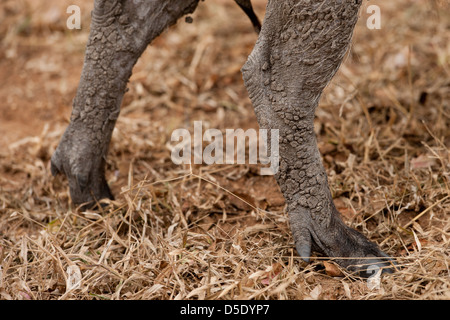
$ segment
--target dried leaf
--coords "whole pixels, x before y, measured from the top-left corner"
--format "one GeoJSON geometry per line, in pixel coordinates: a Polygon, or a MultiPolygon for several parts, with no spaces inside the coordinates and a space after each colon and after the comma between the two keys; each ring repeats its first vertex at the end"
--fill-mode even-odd
{"type": "Polygon", "coordinates": [[[411,169],[414,170],[419,169],[428,168],[434,165],[435,163],[435,159],[430,157],[427,155],[421,154],[423,155],[419,155],[417,158],[413,158],[411,161],[411,169]]]}
{"type": "Polygon", "coordinates": [[[262,284],[267,285],[271,284],[271,283],[281,272],[283,268],[283,266],[279,263],[273,263],[272,266],[265,270],[265,276],[261,281],[262,284]]]}
{"type": "Polygon", "coordinates": [[[344,276],[344,275],[339,268],[334,263],[330,263],[325,261],[324,263],[326,274],[332,277],[340,277],[344,276]]]}
{"type": "Polygon", "coordinates": [[[253,208],[257,207],[257,206],[254,199],[251,195],[245,193],[237,192],[233,192],[233,194],[228,196],[229,200],[233,205],[239,209],[246,211],[252,210],[253,208]]]}
{"type": "Polygon", "coordinates": [[[66,293],[72,290],[79,289],[81,286],[81,281],[82,277],[80,269],[77,265],[69,265],[66,271],[67,275],[66,286],[66,293]]]}
{"type": "Polygon", "coordinates": [[[413,233],[416,246],[418,252],[420,252],[422,248],[422,245],[419,239],[413,229],[412,231],[413,233]]]}
{"type": "Polygon", "coordinates": [[[320,295],[322,292],[322,286],[319,284],[311,291],[309,297],[308,297],[304,300],[318,300],[320,295]]]}
{"type": "Polygon", "coordinates": [[[343,281],[340,282],[343,284],[344,291],[347,298],[352,299],[351,291],[349,286],[347,282],[343,281]]]}

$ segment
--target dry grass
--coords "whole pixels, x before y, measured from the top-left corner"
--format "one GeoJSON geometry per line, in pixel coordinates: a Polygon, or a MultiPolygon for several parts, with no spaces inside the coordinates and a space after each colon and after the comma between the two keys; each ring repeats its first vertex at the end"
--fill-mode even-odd
{"type": "MultiPolygon", "coordinates": [[[[83,50],[87,36],[90,1],[79,1],[83,14],[82,31],[65,30],[65,9],[71,1],[8,1],[0,3],[1,64],[0,167],[0,299],[450,299],[449,243],[450,239],[450,115],[449,38],[450,18],[445,1],[375,1],[382,9],[382,30],[368,30],[365,25],[368,15],[363,11],[355,33],[352,49],[338,75],[327,88],[318,111],[316,131],[333,194],[346,222],[364,233],[398,260],[401,270],[383,278],[377,287],[346,273],[339,278],[329,275],[332,269],[323,257],[315,257],[310,265],[302,265],[294,249],[283,199],[273,178],[259,176],[257,165],[236,165],[183,167],[174,165],[170,159],[170,135],[175,128],[184,127],[192,130],[194,120],[203,120],[210,128],[258,128],[239,71],[256,39],[250,24],[231,1],[209,0],[201,4],[191,25],[182,21],[155,41],[136,65],[113,138],[108,161],[108,179],[117,198],[101,212],[80,212],[70,204],[66,179],[50,176],[48,161],[66,126],[82,66],[83,50]],[[73,285],[77,277],[81,278],[81,286],[73,285]]],[[[255,1],[261,17],[265,2],[255,1]]]]}

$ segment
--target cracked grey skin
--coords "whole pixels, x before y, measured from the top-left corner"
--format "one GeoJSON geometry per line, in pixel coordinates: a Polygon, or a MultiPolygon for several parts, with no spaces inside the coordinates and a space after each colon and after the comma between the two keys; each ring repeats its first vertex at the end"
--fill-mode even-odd
{"type": "MultiPolygon", "coordinates": [[[[295,246],[302,259],[309,262],[312,250],[333,258],[342,266],[363,276],[370,276],[370,270],[381,267],[384,272],[394,272],[392,259],[360,233],[345,225],[333,202],[326,175],[317,146],[313,125],[314,116],[321,94],[338,69],[349,46],[362,0],[269,0],[263,25],[254,49],[242,69],[244,81],[261,128],[279,130],[279,145],[280,167],[275,177],[286,200],[295,246]]],[[[105,161],[111,137],[132,68],[149,43],[163,31],[183,16],[193,12],[198,4],[198,0],[154,0],[114,1],[96,0],[80,83],[74,100],[71,121],[51,159],[52,174],[62,173],[67,176],[72,200],[76,204],[92,204],[104,198],[114,198],[105,179],[105,161]]],[[[235,1],[242,7],[250,5],[248,0],[235,1]]]]}

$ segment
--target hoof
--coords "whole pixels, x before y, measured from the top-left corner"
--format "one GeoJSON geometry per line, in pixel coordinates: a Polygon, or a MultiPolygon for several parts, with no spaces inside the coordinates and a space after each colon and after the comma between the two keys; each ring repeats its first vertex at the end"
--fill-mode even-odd
{"type": "Polygon", "coordinates": [[[293,212],[290,212],[291,227],[297,251],[303,261],[309,262],[313,251],[320,253],[327,257],[335,261],[340,265],[356,275],[367,278],[381,270],[382,273],[393,273],[396,269],[396,263],[394,259],[379,249],[377,245],[368,240],[364,235],[344,224],[337,213],[332,213],[330,222],[326,225],[316,222],[308,210],[303,207],[293,212]]]}

